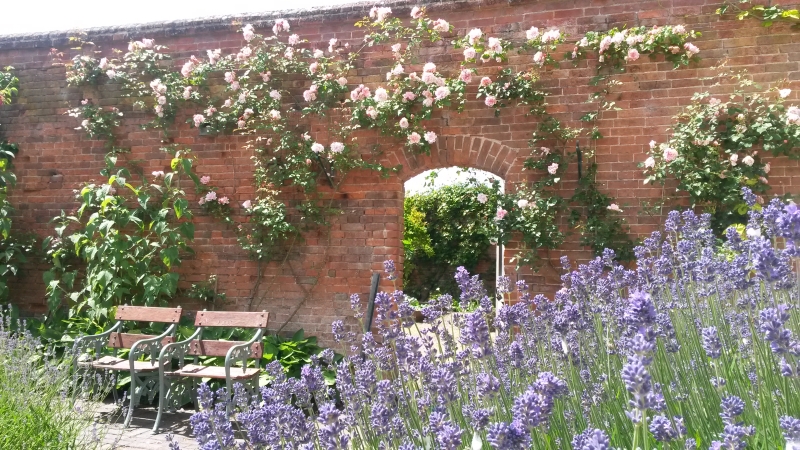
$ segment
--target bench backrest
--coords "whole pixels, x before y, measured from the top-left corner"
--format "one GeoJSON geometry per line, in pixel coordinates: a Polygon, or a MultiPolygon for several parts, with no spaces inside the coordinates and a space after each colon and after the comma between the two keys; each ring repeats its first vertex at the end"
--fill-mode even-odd
{"type": "MultiPolygon", "coordinates": [[[[259,312],[202,311],[198,311],[196,315],[195,326],[200,327],[230,327],[267,329],[269,313],[265,311],[259,312]]],[[[244,341],[220,341],[199,339],[191,342],[188,354],[199,356],[226,356],[231,347],[245,343],[244,341]]],[[[263,346],[261,342],[255,342],[251,347],[251,358],[260,359],[263,353],[263,346]]]]}
{"type": "MultiPolygon", "coordinates": [[[[121,348],[128,349],[132,347],[134,343],[140,340],[149,339],[156,337],[156,335],[133,334],[116,332],[112,332],[109,336],[108,345],[109,348],[121,348]]],[[[162,345],[172,343],[176,340],[171,336],[167,336],[162,341],[162,345]]]]}
{"type": "MultiPolygon", "coordinates": [[[[226,356],[230,348],[236,345],[244,344],[244,341],[231,341],[197,340],[193,340],[190,344],[188,355],[203,356],[218,356],[222,357],[226,356]]],[[[250,358],[259,359],[263,356],[263,346],[261,342],[252,343],[250,358]]]]}
{"type": "Polygon", "coordinates": [[[259,312],[240,312],[218,311],[198,311],[196,317],[195,326],[200,327],[227,327],[250,328],[266,328],[268,323],[269,313],[265,311],[259,312]]]}
{"type": "Polygon", "coordinates": [[[119,321],[135,321],[165,323],[177,324],[180,319],[182,311],[181,307],[172,308],[160,307],[153,307],[131,306],[124,305],[117,307],[115,319],[119,321]]]}

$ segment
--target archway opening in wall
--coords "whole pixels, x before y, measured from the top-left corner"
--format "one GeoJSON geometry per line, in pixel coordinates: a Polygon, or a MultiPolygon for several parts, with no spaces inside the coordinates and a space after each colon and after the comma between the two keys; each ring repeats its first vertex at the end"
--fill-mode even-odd
{"type": "MultiPolygon", "coordinates": [[[[444,294],[449,294],[458,302],[460,291],[453,276],[458,266],[464,266],[471,274],[480,276],[489,292],[494,292],[497,277],[503,274],[503,263],[502,246],[497,244],[496,218],[498,198],[505,192],[505,180],[490,172],[472,168],[450,167],[425,171],[405,182],[403,250],[403,292],[412,298],[412,304],[418,302],[421,306],[444,294]]],[[[461,309],[468,310],[478,305],[459,305],[461,309]]]]}

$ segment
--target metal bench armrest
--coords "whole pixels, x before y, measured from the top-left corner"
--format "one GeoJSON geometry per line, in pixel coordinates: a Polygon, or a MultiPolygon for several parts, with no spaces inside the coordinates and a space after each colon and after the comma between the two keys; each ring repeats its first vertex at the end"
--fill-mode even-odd
{"type": "Polygon", "coordinates": [[[73,345],[73,356],[76,364],[81,357],[93,344],[95,348],[95,356],[97,356],[101,353],[103,348],[106,347],[110,334],[121,329],[122,322],[118,321],[108,330],[99,334],[83,336],[76,339],[73,345]]]}
{"type": "Polygon", "coordinates": [[[178,358],[180,362],[179,363],[182,367],[185,356],[189,349],[191,342],[199,338],[203,331],[203,327],[199,327],[192,335],[185,340],[168,344],[163,347],[158,358],[160,371],[163,371],[165,366],[174,358],[178,358]]]}
{"type": "Polygon", "coordinates": [[[134,368],[134,363],[140,355],[146,355],[149,351],[151,363],[154,364],[158,361],[160,351],[164,345],[162,343],[163,339],[171,335],[174,335],[177,328],[177,324],[171,324],[163,333],[153,338],[143,339],[136,342],[130,348],[129,360],[132,373],[134,368]]]}
{"type": "Polygon", "coordinates": [[[228,350],[225,361],[225,368],[226,378],[230,381],[230,370],[238,360],[242,362],[243,370],[247,368],[247,362],[252,352],[251,346],[262,339],[264,333],[264,329],[259,329],[254,337],[245,343],[234,346],[228,350]]]}

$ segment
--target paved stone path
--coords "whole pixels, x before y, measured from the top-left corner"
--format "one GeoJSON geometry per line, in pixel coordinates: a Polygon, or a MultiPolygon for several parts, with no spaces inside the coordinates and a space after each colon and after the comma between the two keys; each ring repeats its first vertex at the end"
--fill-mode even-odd
{"type": "MultiPolygon", "coordinates": [[[[166,439],[167,434],[171,433],[181,450],[197,450],[198,446],[192,436],[189,421],[193,411],[181,410],[177,412],[163,415],[161,425],[162,431],[156,435],[151,432],[157,414],[155,409],[151,407],[145,407],[135,411],[130,425],[127,429],[123,427],[124,418],[117,413],[104,438],[103,449],[134,450],[169,450],[169,445],[166,439]]],[[[100,410],[100,414],[114,414],[115,408],[114,404],[104,404],[100,410]]]]}

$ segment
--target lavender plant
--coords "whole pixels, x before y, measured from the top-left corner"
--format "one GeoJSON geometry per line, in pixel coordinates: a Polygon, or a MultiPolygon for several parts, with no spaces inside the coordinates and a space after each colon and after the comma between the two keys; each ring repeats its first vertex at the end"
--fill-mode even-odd
{"type": "Polygon", "coordinates": [[[71,392],[73,385],[72,362],[69,358],[63,359],[54,353],[52,348],[45,348],[40,341],[25,330],[25,324],[12,318],[9,310],[0,307],[0,431],[0,448],[9,449],[77,449],[90,449],[99,448],[105,431],[105,421],[96,415],[98,402],[109,393],[110,380],[101,376],[97,378],[87,377],[77,386],[78,392],[71,392]]]}
{"type": "MultiPolygon", "coordinates": [[[[246,437],[242,448],[399,449],[680,449],[796,448],[800,413],[800,315],[797,310],[800,283],[792,267],[800,256],[800,209],[775,199],[762,209],[753,208],[745,234],[729,228],[726,242],[717,246],[709,215],[674,211],[669,214],[662,232],[655,232],[636,249],[637,266],[629,270],[615,263],[612,250],[573,271],[564,257],[563,286],[552,300],[531,293],[524,281],[516,283],[517,302],[511,302],[511,283],[503,279],[497,296],[504,300],[498,309],[479,279],[460,268],[456,274],[461,300],[481,305],[475,312],[447,317],[453,299],[441,298],[424,307],[425,324],[415,324],[403,292],[380,292],[375,300],[377,333],[358,336],[347,330],[342,322],[333,322],[333,333],[350,356],[338,363],[335,392],[322,383],[320,364],[333,353],[324,352],[302,371],[301,380],[286,378],[277,363],[266,367],[273,381],[253,397],[239,387],[233,395],[237,421],[246,437]]],[[[203,409],[194,417],[194,430],[203,448],[234,448],[234,427],[224,413],[228,393],[218,392],[217,407],[207,387],[203,394],[203,409]]],[[[357,317],[361,317],[361,301],[356,294],[351,298],[357,317]]],[[[752,207],[756,197],[745,188],[745,199],[752,207]]]]}

